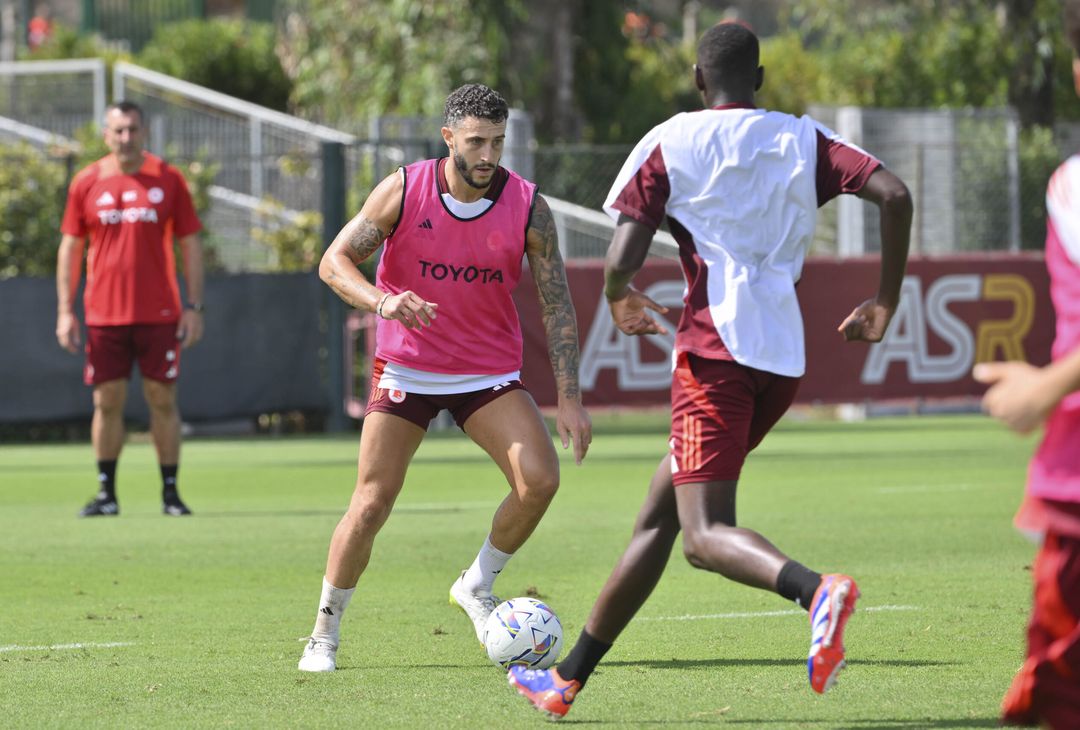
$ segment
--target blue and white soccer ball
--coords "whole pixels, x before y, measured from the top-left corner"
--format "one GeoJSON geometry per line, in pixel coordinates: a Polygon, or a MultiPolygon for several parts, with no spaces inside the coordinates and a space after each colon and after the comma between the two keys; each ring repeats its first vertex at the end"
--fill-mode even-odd
{"type": "Polygon", "coordinates": [[[563,630],[558,617],[547,605],[533,598],[519,597],[502,602],[488,618],[484,629],[483,642],[489,657],[494,663],[505,669],[515,665],[536,669],[548,668],[555,664],[563,645],[563,630]]]}

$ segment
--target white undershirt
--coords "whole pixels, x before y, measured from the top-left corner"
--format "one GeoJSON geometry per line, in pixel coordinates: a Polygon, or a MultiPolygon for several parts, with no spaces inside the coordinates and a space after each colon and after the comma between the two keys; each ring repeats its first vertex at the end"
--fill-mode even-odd
{"type": "Polygon", "coordinates": [[[408,367],[387,361],[378,384],[379,389],[397,389],[407,393],[437,395],[459,394],[488,389],[501,384],[506,384],[520,379],[520,371],[501,374],[456,374],[434,373],[408,367]]]}
{"type": "Polygon", "coordinates": [[[442,193],[441,197],[445,205],[450,212],[457,217],[463,219],[469,219],[477,217],[491,207],[494,201],[487,198],[481,198],[472,202],[460,202],[449,193],[442,193]]]}

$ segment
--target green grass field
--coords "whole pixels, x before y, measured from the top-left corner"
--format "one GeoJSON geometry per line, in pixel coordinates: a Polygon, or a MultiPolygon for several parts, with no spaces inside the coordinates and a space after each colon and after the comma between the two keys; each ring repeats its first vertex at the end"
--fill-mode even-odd
{"type": "MultiPolygon", "coordinates": [[[[89,445],[0,446],[0,718],[8,728],[161,727],[541,727],[546,721],[506,686],[504,675],[487,661],[465,617],[447,604],[447,589],[460,570],[470,564],[505,488],[495,467],[464,436],[432,436],[421,448],[344,622],[336,674],[302,676],[295,665],[313,621],[329,537],[349,497],[355,475],[356,437],[188,441],[179,483],[196,516],[180,520],[161,516],[153,449],[143,441],[128,444],[118,474],[121,517],[79,521],[74,514],[95,489],[89,445]]],[[[823,698],[810,692],[804,667],[809,634],[806,616],[775,595],[740,586],[689,567],[677,550],[659,588],[592,678],[564,723],[614,727],[729,725],[746,728],[993,728],[1000,698],[1021,662],[1034,547],[1010,528],[1033,442],[1016,438],[982,417],[877,419],[863,424],[784,421],[750,459],[741,483],[740,522],[764,533],[790,555],[821,571],[842,570],[856,576],[864,595],[847,631],[849,666],[835,689],[823,698]]],[[[534,590],[559,613],[571,644],[626,540],[650,474],[666,445],[662,419],[601,419],[585,466],[563,459],[563,487],[538,531],[501,576],[496,592],[507,598],[534,590]]]]}

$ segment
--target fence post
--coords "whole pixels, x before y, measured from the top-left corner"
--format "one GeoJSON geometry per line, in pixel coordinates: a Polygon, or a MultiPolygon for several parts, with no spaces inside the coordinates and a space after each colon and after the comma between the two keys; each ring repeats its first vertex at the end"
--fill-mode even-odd
{"type": "MultiPolygon", "coordinates": [[[[345,402],[347,374],[344,367],[345,313],[343,304],[327,286],[324,292],[327,310],[327,339],[329,391],[327,430],[331,432],[346,431],[345,402]]],[[[345,224],[346,188],[344,145],[340,142],[322,141],[321,146],[322,174],[321,202],[322,208],[324,248],[328,247],[345,224]]]]}
{"type": "MultiPolygon", "coordinates": [[[[855,196],[841,196],[837,202],[838,210],[838,222],[837,239],[838,255],[842,257],[860,256],[866,254],[865,229],[865,210],[863,201],[855,196]]],[[[863,133],[864,110],[860,107],[845,106],[837,109],[836,132],[846,140],[858,145],[864,144],[863,133]]]]}
{"type": "Polygon", "coordinates": [[[89,34],[97,31],[96,3],[95,0],[82,0],[81,27],[82,32],[89,34]]]}
{"type": "Polygon", "coordinates": [[[1021,232],[1021,203],[1019,149],[1019,124],[1017,110],[1009,107],[1006,118],[1006,137],[1009,205],[1009,235],[1008,250],[1012,252],[1018,252],[1022,249],[1021,232]]]}

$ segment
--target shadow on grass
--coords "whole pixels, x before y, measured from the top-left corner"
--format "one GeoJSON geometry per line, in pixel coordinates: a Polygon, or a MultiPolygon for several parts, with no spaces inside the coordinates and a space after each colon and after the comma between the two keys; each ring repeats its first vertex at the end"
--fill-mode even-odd
{"type": "MultiPolygon", "coordinates": [[[[676,659],[667,660],[617,661],[604,662],[600,667],[645,667],[659,669],[684,669],[751,666],[756,667],[805,667],[806,659],[731,658],[716,658],[712,659],[682,660],[676,659]]],[[[959,666],[959,662],[914,659],[908,660],[889,659],[873,660],[848,660],[847,666],[933,667],[950,666],[959,666]]]]}
{"type": "MultiPolygon", "coordinates": [[[[989,718],[969,718],[913,719],[909,720],[893,719],[854,720],[837,724],[835,720],[826,719],[816,720],[800,720],[797,724],[810,726],[817,725],[826,726],[833,730],[913,730],[955,728],[984,728],[999,727],[998,717],[989,718]]],[[[730,725],[749,725],[753,727],[760,727],[779,724],[788,725],[792,723],[792,719],[758,719],[728,719],[715,721],[730,725]]]]}
{"type": "MultiPolygon", "coordinates": [[[[673,725],[681,726],[698,724],[719,725],[741,725],[753,727],[783,726],[788,728],[794,725],[799,727],[814,726],[826,727],[830,730],[929,730],[951,728],[984,728],[999,727],[997,718],[970,718],[902,720],[877,719],[871,720],[855,720],[839,724],[833,719],[810,720],[803,719],[796,721],[786,718],[732,719],[724,715],[713,715],[706,717],[701,716],[686,718],[656,719],[636,718],[632,724],[637,727],[673,725]]],[[[572,725],[613,724],[608,720],[578,720],[571,715],[559,721],[559,726],[572,725]]]]}

